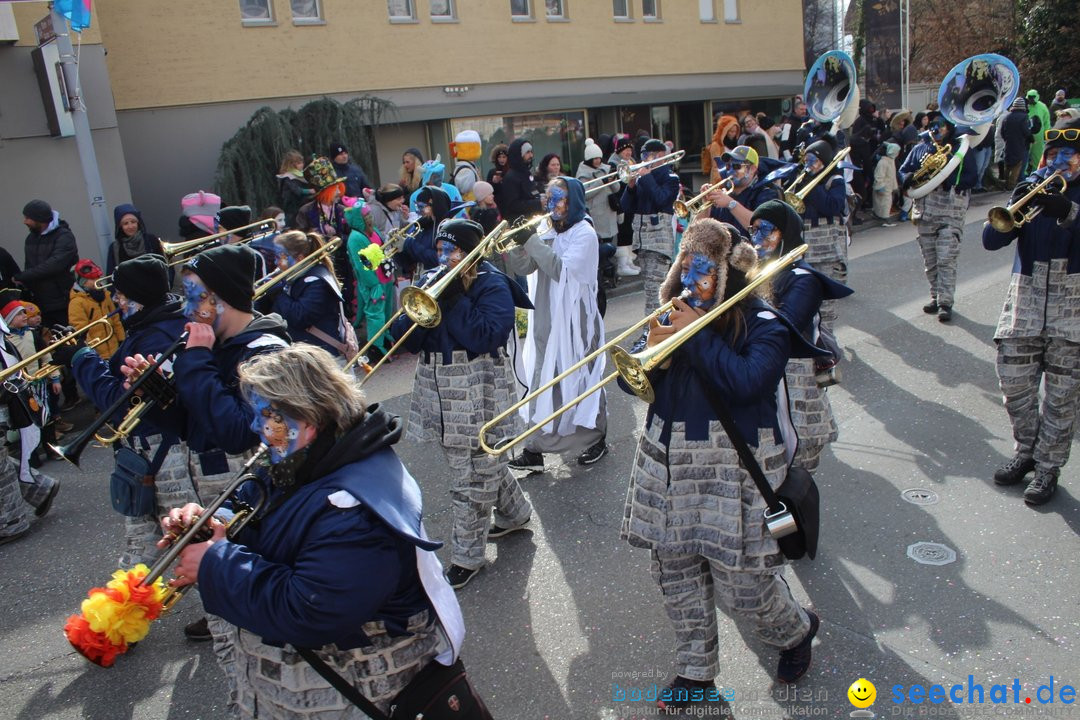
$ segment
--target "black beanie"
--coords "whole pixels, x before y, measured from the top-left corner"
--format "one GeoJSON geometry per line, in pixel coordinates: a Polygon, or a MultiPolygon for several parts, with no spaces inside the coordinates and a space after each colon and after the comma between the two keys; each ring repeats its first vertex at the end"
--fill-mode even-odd
{"type": "Polygon", "coordinates": [[[342,153],[347,153],[348,151],[346,147],[343,143],[339,142],[334,142],[331,146],[330,152],[328,157],[332,160],[338,155],[342,153]]]}
{"type": "Polygon", "coordinates": [[[53,215],[53,211],[50,205],[45,201],[36,199],[27,203],[23,209],[23,216],[28,219],[41,223],[48,223],[52,221],[53,215]]]}
{"type": "Polygon", "coordinates": [[[375,192],[376,200],[384,205],[398,198],[403,198],[405,194],[403,189],[398,184],[390,184],[384,189],[381,188],[375,192]]]}
{"type": "Polygon", "coordinates": [[[485,235],[483,228],[480,224],[474,221],[465,219],[451,219],[443,222],[438,228],[435,238],[435,244],[440,240],[447,240],[467,253],[473,250],[485,235]]]}
{"type": "Polygon", "coordinates": [[[116,266],[113,276],[113,284],[117,291],[134,301],[146,307],[156,307],[165,303],[170,287],[167,265],[159,255],[145,254],[136,258],[122,262],[116,266]]]}
{"type": "Polygon", "coordinates": [[[245,226],[251,224],[252,212],[250,206],[244,205],[239,206],[229,206],[220,209],[218,213],[218,222],[222,230],[234,230],[245,226]]]}
{"type": "Polygon", "coordinates": [[[258,265],[258,257],[255,251],[243,245],[226,245],[215,247],[202,252],[184,266],[200,278],[205,286],[231,307],[242,312],[251,312],[253,307],[254,283],[258,265]]]}
{"type": "Polygon", "coordinates": [[[650,139],[643,144],[642,149],[643,153],[647,152],[652,153],[666,151],[667,147],[661,140],[655,139],[650,139]]]}
{"type": "Polygon", "coordinates": [[[768,221],[781,231],[782,238],[781,243],[777,251],[779,255],[796,247],[801,244],[803,223],[801,218],[790,205],[778,200],[770,200],[763,203],[753,212],[751,221],[761,219],[768,221]]]}

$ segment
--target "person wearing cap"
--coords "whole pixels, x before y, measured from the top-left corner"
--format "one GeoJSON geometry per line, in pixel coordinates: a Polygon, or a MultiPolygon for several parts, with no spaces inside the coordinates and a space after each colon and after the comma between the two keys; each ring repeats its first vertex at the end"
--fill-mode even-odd
{"type": "MultiPolygon", "coordinates": [[[[419,354],[406,437],[421,443],[440,443],[452,470],[451,497],[453,516],[450,565],[446,576],[452,587],[461,589],[485,564],[485,547],[488,537],[500,537],[521,529],[530,521],[532,507],[508,468],[506,455],[492,456],[479,449],[480,428],[508,407],[518,398],[518,383],[505,345],[515,326],[515,307],[532,309],[532,305],[520,286],[483,259],[460,272],[439,299],[443,322],[432,328],[417,327],[404,343],[407,350],[419,354]]],[[[471,220],[453,219],[441,224],[435,236],[440,265],[420,276],[418,284],[430,283],[436,274],[451,271],[484,239],[483,227],[471,220]]],[[[519,415],[513,414],[513,421],[501,423],[489,437],[489,443],[501,442],[521,433],[519,415]]],[[[392,326],[391,334],[398,339],[414,325],[411,319],[403,314],[392,326]]]]}
{"type": "MultiPolygon", "coordinates": [[[[604,326],[597,300],[599,246],[595,230],[587,219],[585,192],[580,180],[560,176],[552,181],[545,196],[544,206],[551,221],[541,225],[539,231],[506,255],[507,268],[516,275],[536,274],[535,281],[529,283],[533,312],[529,322],[523,355],[523,371],[531,389],[536,389],[604,344],[604,326]]],[[[607,454],[606,435],[607,423],[606,394],[602,388],[553,422],[549,429],[536,432],[522,444],[523,451],[509,463],[511,468],[535,473],[544,472],[544,453],[576,453],[578,465],[587,466],[597,462],[607,454]]],[[[545,418],[553,411],[595,384],[603,377],[606,364],[605,355],[600,356],[532,401],[526,410],[529,425],[545,418]]]]}
{"type": "Polygon", "coordinates": [[[456,163],[451,178],[452,182],[460,193],[463,201],[474,201],[473,187],[481,177],[479,168],[475,163],[481,158],[482,148],[480,135],[474,130],[463,130],[457,134],[454,141],[451,145],[451,151],[456,163]]]}
{"type": "Polygon", "coordinates": [[[1027,111],[1027,100],[1022,97],[1017,97],[1010,108],[1011,109],[998,120],[1003,149],[1004,179],[1007,189],[1015,187],[1028,160],[1029,147],[1033,140],[1031,120],[1027,111]]]}
{"type": "Polygon", "coordinates": [[[1035,218],[1004,234],[987,223],[983,229],[983,246],[988,250],[997,250],[1016,243],[1012,277],[995,333],[997,348],[997,374],[1014,437],[1014,457],[995,471],[995,484],[1012,485],[1021,482],[1033,470],[1035,474],[1023,493],[1029,506],[1046,503],[1056,491],[1060,471],[1069,459],[1080,389],[1080,324],[1077,320],[1079,304],[1077,289],[1080,279],[1080,120],[1064,118],[1043,134],[1045,165],[1016,187],[1009,205],[1028,193],[1033,185],[1060,171],[1068,185],[1066,192],[1037,193],[1023,210],[1041,209],[1035,218]]]}
{"type": "MultiPolygon", "coordinates": [[[[125,358],[136,355],[157,356],[171,346],[183,331],[185,320],[179,298],[169,294],[170,284],[167,265],[158,255],[146,254],[117,264],[113,274],[113,290],[120,321],[126,334],[112,357],[101,356],[82,345],[65,360],[84,392],[98,410],[110,407],[124,392],[125,377],[121,371],[125,358]]],[[[138,563],[152,564],[163,552],[155,544],[163,537],[158,518],[176,508],[198,499],[189,471],[189,451],[177,433],[167,431],[151,417],[144,416],[131,434],[114,445],[114,453],[123,445],[149,461],[155,491],[156,507],[154,512],[144,516],[125,517],[125,531],[119,566],[128,569],[138,563]]],[[[122,422],[126,408],[110,419],[114,426],[122,422]]]]}
{"type": "Polygon", "coordinates": [[[504,176],[501,182],[502,187],[500,196],[497,200],[501,216],[512,223],[518,218],[528,219],[542,213],[540,195],[536,188],[531,165],[534,157],[532,145],[523,138],[516,138],[510,145],[507,152],[509,169],[504,176]]]}
{"type": "MultiPolygon", "coordinates": [[[[971,193],[978,179],[978,169],[975,163],[964,161],[929,194],[914,202],[920,216],[917,224],[918,242],[922,255],[930,292],[930,302],[922,307],[927,314],[936,314],[941,323],[951,321],[955,297],[957,259],[971,193]]],[[[931,121],[929,135],[910,152],[898,171],[898,180],[905,191],[912,187],[915,175],[926,158],[935,151],[935,145],[950,145],[954,154],[962,143],[953,124],[940,115],[931,121]]]]}
{"type": "MultiPolygon", "coordinates": [[[[813,359],[792,357],[786,365],[785,378],[790,417],[798,436],[798,445],[792,463],[812,472],[817,469],[824,445],[837,440],[838,430],[825,388],[818,387],[813,359]]],[[[837,352],[828,338],[820,332],[819,312],[823,300],[838,300],[854,294],[851,288],[828,277],[800,259],[773,279],[771,289],[773,307],[799,332],[803,339],[830,352],[837,352]]],[[[779,200],[770,200],[758,206],[751,219],[751,240],[761,264],[781,257],[802,244],[803,221],[792,207],[779,200]]]]}
{"type": "Polygon", "coordinates": [[[91,259],[81,259],[75,266],[76,281],[70,291],[68,313],[70,326],[77,331],[102,318],[108,318],[112,329],[111,337],[106,338],[109,332],[103,327],[96,326],[83,338],[83,342],[100,341],[95,350],[102,358],[107,359],[111,357],[125,337],[124,328],[120,318],[115,314],[116,306],[105,290],[96,288],[95,284],[103,275],[102,271],[91,259]]]}
{"type": "MultiPolygon", "coordinates": [[[[386,258],[383,249],[384,239],[377,230],[373,205],[360,201],[346,211],[350,229],[348,252],[357,286],[357,311],[354,326],[358,332],[363,322],[368,339],[384,325],[388,317],[393,311],[395,270],[396,266],[394,258],[386,258]]],[[[375,338],[368,359],[369,363],[375,363],[384,355],[389,346],[389,335],[385,332],[375,338]]],[[[396,200],[399,207],[403,199],[402,194],[396,200]]]]}
{"type": "Polygon", "coordinates": [[[733,180],[734,186],[730,194],[720,188],[712,191],[706,198],[713,204],[708,216],[713,219],[733,225],[744,235],[748,234],[748,230],[752,213],[764,202],[777,199],[779,194],[775,183],[762,179],[759,172],[759,155],[752,147],[741,145],[730,151],[724,152],[720,159],[722,175],[733,180]]]}
{"type": "MultiPolygon", "coordinates": [[[[784,557],[763,523],[766,504],[718,417],[721,403],[733,420],[735,431],[755,457],[772,489],[785,480],[789,453],[776,391],[789,357],[816,353],[787,321],[765,303],[760,290],[739,302],[716,322],[698,331],[649,377],[656,397],[646,410],[626,499],[620,536],[632,546],[650,550],[652,575],[675,633],[674,678],[657,702],[667,712],[689,703],[682,691],[710,690],[721,670],[716,609],[752,623],[761,642],[780,650],[776,676],[782,683],[796,682],[811,666],[811,644],[820,624],[815,613],[800,607],[783,578],[784,557]]],[[[637,345],[650,348],[680,332],[695,319],[744,288],[756,267],[755,250],[716,221],[705,217],[689,225],[676,258],[660,291],[662,300],[675,302],[675,309],[650,323],[649,335],[637,345]]]]}
{"type": "Polygon", "coordinates": [[[491,183],[482,180],[473,185],[473,190],[475,205],[468,208],[467,214],[468,218],[477,222],[483,227],[485,234],[491,232],[501,220],[495,197],[495,188],[491,183]]]}
{"type": "Polygon", "coordinates": [[[354,280],[346,246],[350,231],[345,216],[346,207],[341,200],[346,191],[345,182],[337,178],[333,166],[326,158],[316,158],[304,170],[305,177],[316,191],[315,200],[301,207],[297,214],[296,228],[305,232],[316,232],[328,239],[339,237],[343,241],[333,256],[334,274],[343,281],[343,301],[347,316],[352,318],[355,308],[354,280]]]}
{"type": "Polygon", "coordinates": [[[348,150],[342,143],[338,142],[332,145],[328,155],[332,162],[334,170],[338,178],[344,181],[345,186],[344,195],[357,198],[363,197],[364,190],[371,187],[362,169],[356,164],[351,162],[348,150]]]}
{"type": "Polygon", "coordinates": [[[24,269],[14,276],[13,280],[27,289],[41,308],[46,326],[67,325],[68,292],[74,280],[71,269],[79,259],[76,240],[66,221],[44,200],[32,200],[23,207],[24,224],[30,230],[25,241],[24,269]]]}
{"type": "MultiPolygon", "coordinates": [[[[645,305],[646,315],[659,307],[658,291],[668,271],[674,251],[673,203],[677,198],[681,188],[679,176],[673,172],[670,165],[661,164],[650,168],[646,168],[631,176],[621,197],[621,208],[623,213],[634,213],[634,245],[640,261],[644,283],[645,305]]],[[[642,145],[642,162],[659,159],[668,154],[665,144],[657,139],[650,139],[642,145]]]]}
{"type": "MultiPolygon", "coordinates": [[[[620,183],[614,178],[608,178],[602,186],[599,179],[611,172],[603,163],[602,152],[598,144],[591,137],[585,140],[584,157],[574,176],[584,184],[593,180],[597,180],[587,187],[593,192],[587,192],[587,202],[588,212],[601,245],[599,273],[604,277],[616,251],[616,242],[618,230],[618,212],[621,195],[620,183]]],[[[602,282],[598,290],[601,294],[601,306],[606,304],[602,282]]]]}
{"type": "Polygon", "coordinates": [[[186,195],[182,198],[181,203],[182,214],[179,220],[179,235],[186,240],[191,240],[212,235],[217,233],[217,215],[221,208],[221,198],[216,194],[200,190],[186,195]]]}
{"type": "Polygon", "coordinates": [[[110,246],[106,263],[105,275],[112,275],[116,266],[120,263],[147,254],[163,255],[160,238],[148,231],[140,211],[133,204],[119,204],[113,210],[115,227],[114,240],[110,246]]]}
{"type": "Polygon", "coordinates": [[[409,207],[412,212],[418,213],[416,206],[416,200],[420,192],[426,188],[437,188],[443,191],[454,205],[459,205],[463,203],[460,191],[455,185],[444,181],[446,169],[441,160],[441,156],[437,155],[434,159],[426,161],[421,167],[422,179],[421,187],[411,193],[409,201],[409,207]]]}
{"type": "Polygon", "coordinates": [[[1069,104],[1066,95],[1066,89],[1058,89],[1055,94],[1049,107],[1049,110],[1051,123],[1055,123],[1059,118],[1058,113],[1062,110],[1069,108],[1069,104]]]}
{"type": "Polygon", "coordinates": [[[1033,141],[1029,150],[1028,173],[1033,172],[1038,168],[1043,155],[1044,145],[1043,135],[1046,130],[1053,126],[1049,109],[1046,104],[1042,102],[1038,91],[1034,89],[1029,89],[1026,94],[1028,111],[1032,127],[1033,141]]]}
{"type": "MultiPolygon", "coordinates": [[[[616,261],[616,273],[621,276],[638,276],[642,269],[635,264],[636,256],[633,249],[634,230],[633,213],[623,213],[621,206],[621,196],[627,185],[621,181],[617,184],[618,210],[617,208],[616,261]]],[[[613,150],[606,162],[608,172],[616,172],[620,164],[633,164],[633,144],[631,138],[625,134],[617,134],[612,141],[613,150]]]]}
{"type": "Polygon", "coordinates": [[[873,209],[875,216],[883,220],[886,226],[891,226],[892,210],[894,203],[894,197],[898,187],[897,173],[895,161],[900,151],[900,146],[893,142],[884,142],[881,160],[874,166],[873,181],[873,209]]]}

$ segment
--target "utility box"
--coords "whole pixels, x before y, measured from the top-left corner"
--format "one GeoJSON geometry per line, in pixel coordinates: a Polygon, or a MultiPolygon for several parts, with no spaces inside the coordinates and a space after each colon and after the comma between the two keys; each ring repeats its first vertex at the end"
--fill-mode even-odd
{"type": "Polygon", "coordinates": [[[51,136],[69,137],[74,135],[74,126],[70,111],[69,98],[63,74],[56,42],[52,41],[39,46],[31,52],[51,136]]]}

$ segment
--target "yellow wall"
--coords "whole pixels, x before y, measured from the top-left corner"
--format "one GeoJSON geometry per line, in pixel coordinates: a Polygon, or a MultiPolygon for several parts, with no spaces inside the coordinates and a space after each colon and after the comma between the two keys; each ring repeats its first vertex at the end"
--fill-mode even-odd
{"type": "MultiPolygon", "coordinates": [[[[49,13],[49,7],[47,2],[15,2],[10,4],[13,9],[19,36],[16,46],[37,46],[37,40],[33,25],[49,13]]],[[[97,3],[91,3],[91,26],[81,33],[83,44],[97,44],[101,42],[101,36],[97,11],[97,3]]],[[[79,34],[72,33],[72,43],[77,46],[79,42],[79,34]]]]}
{"type": "MultiPolygon", "coordinates": [[[[459,23],[435,24],[428,19],[428,0],[417,0],[418,24],[390,24],[385,0],[321,0],[325,25],[293,26],[288,0],[274,0],[275,27],[243,27],[236,0],[99,0],[93,4],[98,14],[117,110],[257,99],[463,84],[500,83],[531,80],[803,69],[801,0],[740,0],[740,24],[700,23],[694,0],[662,0],[662,23],[615,23],[609,0],[568,0],[570,22],[511,22],[509,0],[457,0],[459,23]]],[[[641,0],[630,0],[639,16],[641,0]]],[[[533,4],[542,14],[543,0],[534,0],[533,4]]],[[[717,0],[717,9],[722,14],[723,0],[717,0]]]]}

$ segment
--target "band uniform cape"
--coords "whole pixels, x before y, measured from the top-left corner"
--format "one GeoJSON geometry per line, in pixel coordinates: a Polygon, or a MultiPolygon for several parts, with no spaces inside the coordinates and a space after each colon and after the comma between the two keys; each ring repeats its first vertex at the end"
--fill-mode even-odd
{"type": "Polygon", "coordinates": [[[285,285],[276,296],[274,302],[274,311],[284,319],[294,342],[304,342],[324,348],[333,355],[344,355],[344,341],[347,337],[346,326],[348,322],[344,313],[342,292],[337,280],[326,266],[319,262],[299,278],[285,285]],[[337,342],[332,345],[326,338],[337,342]],[[313,328],[320,332],[314,333],[313,328]]]}

